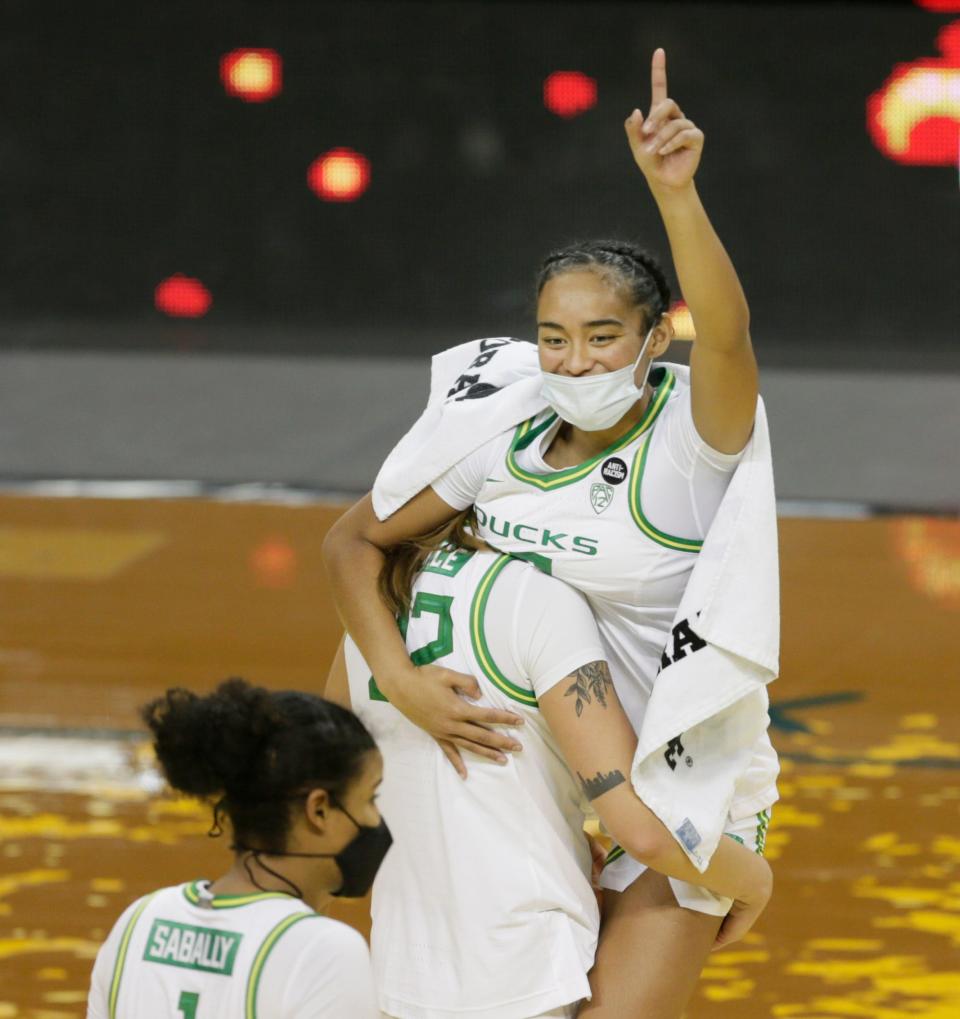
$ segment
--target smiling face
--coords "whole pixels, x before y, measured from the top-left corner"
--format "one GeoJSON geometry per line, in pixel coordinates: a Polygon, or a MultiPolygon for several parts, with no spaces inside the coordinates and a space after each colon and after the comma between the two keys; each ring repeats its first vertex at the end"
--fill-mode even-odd
{"type": "MultiPolygon", "coordinates": [[[[585,269],[561,273],[548,280],[540,292],[537,309],[539,361],[543,371],[573,377],[616,371],[634,363],[639,355],[649,326],[646,308],[631,301],[626,287],[616,285],[609,273],[585,269]]],[[[637,368],[637,377],[642,379],[646,370],[646,362],[663,353],[672,335],[668,319],[663,319],[654,330],[643,361],[637,368]]]]}

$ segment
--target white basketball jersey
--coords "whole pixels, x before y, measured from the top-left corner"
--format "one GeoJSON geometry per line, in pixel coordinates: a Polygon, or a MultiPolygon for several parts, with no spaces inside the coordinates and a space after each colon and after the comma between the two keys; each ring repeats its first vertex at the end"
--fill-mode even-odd
{"type": "Polygon", "coordinates": [[[93,972],[88,1019],[344,1019],[378,1019],[369,959],[363,936],[344,924],[319,915],[299,899],[279,893],[211,897],[203,881],[161,889],[133,903],[120,918],[99,953],[93,972]]]}
{"type": "Polygon", "coordinates": [[[394,844],[379,872],[373,890],[372,956],[382,1011],[402,1019],[427,1019],[468,1015],[474,1019],[522,1019],[587,997],[599,923],[596,899],[590,885],[590,855],[583,833],[584,805],[580,791],[537,708],[537,695],[585,664],[603,657],[589,608],[580,594],[511,557],[453,549],[434,554],[414,584],[410,616],[400,623],[414,664],[434,663],[477,677],[483,693],[481,704],[509,709],[526,718],[517,734],[524,747],[502,766],[464,751],[469,777],[462,781],[431,737],[412,724],[384,699],[358,651],[348,638],[345,646],[352,704],[374,736],[384,756],[384,778],[378,803],[394,834],[394,844]],[[549,633],[549,654],[523,674],[516,662],[530,660],[523,645],[549,633]],[[517,644],[516,654],[498,650],[517,644]]]}
{"type": "Polygon", "coordinates": [[[656,529],[645,516],[640,492],[653,428],[674,392],[675,377],[667,371],[641,421],[603,452],[580,465],[558,471],[545,467],[537,473],[540,445],[560,423],[551,409],[521,424],[502,444],[503,448],[475,502],[480,537],[506,553],[526,558],[585,593],[595,614],[620,700],[638,732],[675,612],[703,541],[674,536],[656,529]]]}
{"type": "MultiPolygon", "coordinates": [[[[561,422],[549,408],[484,446],[466,461],[480,537],[502,552],[526,559],[585,594],[594,613],[618,696],[637,733],[640,729],[675,614],[704,540],[667,533],[653,524],[644,511],[645,474],[654,467],[660,470],[653,487],[661,483],[664,464],[677,453],[666,440],[669,415],[691,412],[681,402],[675,374],[660,365],[651,373],[654,395],[641,421],[605,450],[577,466],[556,470],[545,463],[543,453],[561,422]]],[[[776,756],[765,733],[758,740],[753,762],[739,783],[730,814],[738,819],[775,800],[776,756]]],[[[433,485],[453,505],[469,503],[447,478],[433,485]]],[[[682,519],[691,517],[684,497],[676,506],[682,519]]],[[[737,458],[711,452],[711,458],[733,465],[737,458]]],[[[713,478],[714,496],[725,490],[726,480],[713,478]]]]}

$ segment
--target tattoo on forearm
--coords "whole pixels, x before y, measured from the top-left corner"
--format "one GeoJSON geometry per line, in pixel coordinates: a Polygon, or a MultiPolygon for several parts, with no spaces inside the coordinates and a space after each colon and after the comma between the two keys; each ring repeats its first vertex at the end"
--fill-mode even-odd
{"type": "Polygon", "coordinates": [[[578,772],[577,773],[584,795],[591,801],[613,788],[625,782],[625,778],[619,769],[604,773],[599,771],[594,778],[586,779],[578,772]]]}
{"type": "Polygon", "coordinates": [[[607,688],[612,686],[612,681],[607,663],[603,661],[594,661],[577,670],[574,676],[575,681],[567,690],[563,696],[576,695],[576,714],[580,718],[585,703],[590,704],[593,696],[601,706],[607,708],[607,688]]]}

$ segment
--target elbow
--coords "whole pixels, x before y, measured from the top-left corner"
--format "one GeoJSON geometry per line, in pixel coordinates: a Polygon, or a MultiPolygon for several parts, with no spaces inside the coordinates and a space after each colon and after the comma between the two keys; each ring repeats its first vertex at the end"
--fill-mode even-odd
{"type": "Polygon", "coordinates": [[[324,537],[321,546],[321,556],[328,575],[334,577],[354,556],[363,539],[348,511],[334,522],[324,537]]]}
{"type": "Polygon", "coordinates": [[[342,529],[343,518],[341,517],[329,529],[323,539],[321,546],[321,556],[328,573],[335,568],[339,553],[342,549],[345,542],[345,535],[341,533],[342,529]]]}
{"type": "Polygon", "coordinates": [[[623,849],[633,858],[653,869],[658,869],[658,865],[665,857],[669,851],[671,836],[661,824],[655,823],[632,831],[622,840],[618,840],[623,849]]]}

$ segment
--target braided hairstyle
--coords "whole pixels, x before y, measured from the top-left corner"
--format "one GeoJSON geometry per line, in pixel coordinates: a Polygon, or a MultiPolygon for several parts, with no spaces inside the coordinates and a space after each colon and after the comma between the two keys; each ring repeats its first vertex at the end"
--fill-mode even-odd
{"type": "Polygon", "coordinates": [[[663,271],[657,259],[645,250],[629,242],[601,239],[575,244],[552,252],[542,262],[537,278],[537,293],[538,297],[547,282],[557,276],[572,271],[593,270],[608,278],[613,285],[626,289],[634,304],[644,308],[648,328],[658,323],[670,306],[670,289],[663,271]]]}
{"type": "Polygon", "coordinates": [[[222,683],[214,693],[204,696],[176,687],[142,708],[141,716],[153,734],[155,753],[172,788],[202,799],[215,798],[213,834],[218,834],[223,814],[230,819],[235,842],[268,852],[284,852],[291,823],[291,803],[314,788],[323,788],[340,798],[362,769],[364,756],[376,745],[361,721],[349,710],[317,696],[297,691],[271,692],[234,677],[222,683]]]}

